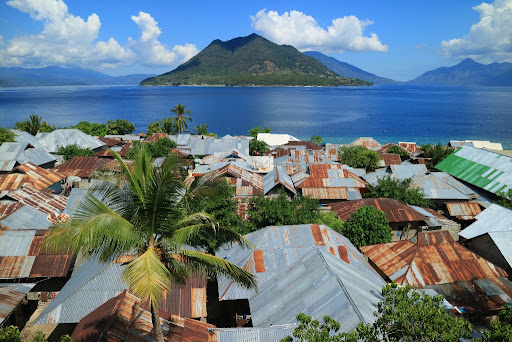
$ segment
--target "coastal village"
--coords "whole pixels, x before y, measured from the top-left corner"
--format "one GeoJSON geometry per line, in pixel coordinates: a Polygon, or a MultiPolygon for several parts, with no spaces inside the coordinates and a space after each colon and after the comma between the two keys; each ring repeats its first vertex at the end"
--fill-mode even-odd
{"type": "Polygon", "coordinates": [[[382,212],[391,231],[385,243],[369,244],[343,236],[343,230],[318,222],[258,227],[244,236],[249,243],[232,242],[215,247],[215,255],[254,275],[258,289],[245,287],[230,277],[192,273],[183,284],[174,282],[171,291],[164,291],[157,311],[165,341],[256,342],[278,341],[294,334],[299,325],[297,315],[301,313],[320,321],[326,315],[340,323],[340,332],[354,331],[360,323],[373,324],[380,303],[385,299],[381,289],[389,283],[396,283],[399,287],[412,286],[426,296],[443,295],[443,308],[452,316],[465,318],[473,323],[472,336],[479,337],[500,312],[512,305],[512,212],[498,201],[509,201],[512,187],[512,151],[503,149],[500,143],[470,140],[444,142],[451,153],[440,162],[414,142],[391,142],[362,137],[345,145],[300,140],[288,134],[260,133],[245,136],[153,133],[91,136],[77,129],[57,129],[35,135],[14,129],[15,141],[0,144],[0,328],[17,325],[28,342],[41,330],[49,341],[58,341],[62,335],[69,334],[72,341],[155,341],[150,304],[132,293],[122,276],[134,257],[128,254],[113,260],[100,260],[96,257],[86,258],[72,251],[57,253],[44,248],[43,242],[53,229],[80,216],[89,191],[105,180],[120,179],[124,165],[131,166],[131,150],[166,138],[174,143],[165,156],[151,159],[151,168],[162,168],[170,157],[184,161],[182,182],[191,188],[203,179],[221,180],[233,188],[232,197],[236,204],[235,213],[243,221],[251,221],[251,201],[257,198],[275,199],[284,197],[289,201],[302,197],[316,200],[316,209],[347,225],[362,208],[372,207],[382,212]],[[374,188],[380,186],[383,180],[404,181],[422,194],[425,205],[406,204],[389,196],[369,197],[374,188]],[[354,147],[379,155],[375,167],[353,167],[343,162],[343,155],[354,147]],[[94,155],[73,157],[66,161],[59,153],[60,147],[73,146],[94,151],[94,155]],[[262,153],[251,150],[251,141],[263,142],[267,150],[262,153]]]}

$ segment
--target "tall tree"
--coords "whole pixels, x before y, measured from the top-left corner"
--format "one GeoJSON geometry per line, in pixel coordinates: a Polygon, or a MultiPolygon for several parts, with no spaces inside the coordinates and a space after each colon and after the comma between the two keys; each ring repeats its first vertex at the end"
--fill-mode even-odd
{"type": "Polygon", "coordinates": [[[50,126],[46,121],[42,121],[42,117],[36,114],[33,114],[23,121],[18,122],[14,125],[14,129],[16,129],[27,132],[32,135],[36,136],[35,135],[40,132],[50,132],[56,129],[54,126],[50,126]]]}
{"type": "Polygon", "coordinates": [[[208,133],[208,125],[205,123],[203,123],[199,125],[194,127],[195,132],[199,135],[207,135],[208,133]]]}
{"type": "Polygon", "coordinates": [[[408,205],[414,205],[423,207],[427,207],[431,206],[431,202],[428,199],[424,198],[425,195],[422,189],[411,185],[413,179],[409,178],[401,180],[389,177],[379,178],[376,185],[369,184],[367,191],[364,196],[368,198],[378,198],[382,197],[394,199],[408,205]]]}
{"type": "Polygon", "coordinates": [[[176,114],[172,118],[171,116],[172,124],[173,126],[178,133],[182,133],[185,129],[188,129],[188,125],[187,120],[191,122],[193,120],[190,116],[191,112],[190,110],[185,108],[185,106],[181,104],[177,104],[174,108],[171,109],[171,112],[176,114]],[[185,115],[188,114],[190,115],[185,115]]]}
{"type": "MultiPolygon", "coordinates": [[[[44,241],[45,249],[56,252],[65,250],[80,253],[85,257],[97,257],[103,262],[127,254],[132,255],[133,259],[126,266],[122,278],[128,285],[129,291],[140,298],[145,302],[149,300],[154,330],[158,341],[164,341],[158,314],[158,310],[164,291],[171,291],[171,279],[178,283],[184,283],[190,271],[209,276],[223,275],[249,288],[256,288],[255,277],[247,271],[220,258],[200,251],[184,248],[192,244],[203,231],[219,231],[223,229],[214,224],[211,216],[203,212],[188,213],[186,199],[201,189],[202,183],[198,183],[194,189],[189,190],[183,181],[183,171],[177,155],[171,154],[159,169],[152,166],[150,153],[142,145],[133,163],[128,167],[118,154],[113,152],[123,171],[124,181],[114,183],[105,181],[97,183],[88,193],[71,220],[55,224],[44,241]]],[[[231,232],[232,241],[236,241],[245,246],[249,243],[239,234],[231,232]]]]}

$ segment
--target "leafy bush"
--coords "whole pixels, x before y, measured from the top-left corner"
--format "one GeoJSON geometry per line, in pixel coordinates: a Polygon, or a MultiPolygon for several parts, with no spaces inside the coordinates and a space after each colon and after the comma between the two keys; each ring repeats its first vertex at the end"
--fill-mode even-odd
{"type": "Polygon", "coordinates": [[[108,120],[106,130],[106,134],[109,135],[119,135],[130,134],[136,130],[135,125],[127,120],[123,119],[116,119],[115,121],[113,120],[108,120]]]}
{"type": "Polygon", "coordinates": [[[405,204],[414,205],[422,207],[428,207],[432,205],[429,200],[424,198],[424,193],[420,188],[411,187],[412,179],[408,178],[403,180],[396,179],[389,177],[379,178],[376,185],[369,184],[367,191],[364,196],[368,198],[379,198],[383,197],[397,200],[405,204]]]}
{"type": "Polygon", "coordinates": [[[399,154],[401,158],[402,157],[407,157],[409,156],[409,152],[403,148],[399,146],[395,145],[393,145],[387,149],[386,152],[387,153],[399,154]]]}
{"type": "Polygon", "coordinates": [[[490,329],[483,331],[482,342],[508,341],[512,341],[512,308],[508,308],[499,312],[499,321],[495,321],[491,323],[490,329]]]}
{"type": "Polygon", "coordinates": [[[341,234],[343,234],[343,230],[344,224],[343,220],[339,219],[335,212],[331,212],[333,211],[329,211],[327,212],[320,212],[319,221],[319,223],[326,225],[337,232],[341,234]]]}
{"type": "Polygon", "coordinates": [[[375,170],[378,166],[380,159],[379,155],[376,151],[370,150],[363,146],[357,145],[358,146],[340,147],[339,151],[340,163],[346,164],[354,168],[364,168],[367,170],[375,170]]]}
{"type": "Polygon", "coordinates": [[[427,144],[420,146],[420,149],[427,158],[432,158],[429,160],[427,160],[426,164],[427,168],[432,169],[444,159],[455,151],[455,149],[450,147],[443,146],[439,143],[433,146],[427,144]]]}
{"type": "Polygon", "coordinates": [[[35,136],[38,132],[51,132],[55,130],[55,127],[50,125],[45,121],[42,121],[42,117],[33,113],[29,118],[15,123],[14,128],[15,129],[27,132],[30,134],[35,136]]]}
{"type": "Polygon", "coordinates": [[[96,153],[94,151],[90,149],[86,149],[78,147],[76,144],[72,144],[74,145],[70,145],[63,147],[59,147],[57,153],[58,155],[62,155],[65,161],[73,158],[75,156],[92,156],[96,153]]]}
{"type": "Polygon", "coordinates": [[[375,244],[386,243],[391,242],[392,230],[386,217],[385,213],[373,206],[364,206],[353,212],[344,224],[343,229],[343,235],[349,239],[356,247],[375,244]]]}
{"type": "Polygon", "coordinates": [[[315,144],[318,145],[323,145],[323,140],[321,136],[316,135],[316,136],[311,137],[310,141],[315,144]]]}
{"type": "Polygon", "coordinates": [[[107,126],[106,124],[96,123],[91,123],[87,121],[81,121],[76,125],[69,127],[71,128],[78,129],[83,132],[89,135],[94,136],[105,136],[107,133],[107,126]]]}
{"type": "Polygon", "coordinates": [[[512,209],[512,189],[508,189],[507,193],[502,191],[498,193],[498,200],[494,202],[506,208],[511,209],[512,209]]]}
{"type": "Polygon", "coordinates": [[[258,133],[271,133],[271,128],[267,127],[266,127],[263,129],[262,130],[260,126],[256,126],[248,131],[249,135],[250,136],[256,138],[257,138],[258,133]]]}
{"type": "Polygon", "coordinates": [[[128,154],[128,159],[133,159],[142,145],[143,143],[147,147],[152,157],[156,158],[160,157],[164,157],[169,155],[172,148],[176,148],[177,146],[175,142],[166,137],[158,139],[156,142],[149,142],[151,143],[143,142],[134,142],[134,147],[128,154]]]}
{"type": "Polygon", "coordinates": [[[0,144],[4,142],[14,142],[15,140],[15,134],[9,129],[5,127],[0,127],[0,144]]]}
{"type": "Polygon", "coordinates": [[[255,138],[249,142],[249,147],[250,155],[254,156],[261,155],[268,151],[269,151],[269,146],[263,141],[258,140],[255,138]]]}

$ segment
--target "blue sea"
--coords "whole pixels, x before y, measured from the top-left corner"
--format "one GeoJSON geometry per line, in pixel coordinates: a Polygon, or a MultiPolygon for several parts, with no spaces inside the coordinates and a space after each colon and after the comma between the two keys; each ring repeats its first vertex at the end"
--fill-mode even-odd
{"type": "Polygon", "coordinates": [[[123,118],[135,123],[138,132],[145,131],[148,123],[171,115],[170,109],[176,104],[183,104],[192,111],[193,121],[188,128],[203,123],[209,124],[209,131],[224,135],[246,134],[249,129],[258,125],[271,127],[274,133],[288,133],[305,140],[319,134],[326,142],[347,143],[361,136],[371,136],[380,142],[415,141],[419,143],[446,143],[451,139],[460,140],[471,139],[501,142],[505,148],[512,149],[512,87],[446,87],[387,85],[377,85],[372,87],[342,87],[336,88],[296,87],[150,87],[128,86],[73,86],[0,88],[0,126],[12,127],[15,123],[35,113],[56,127],[68,127],[82,120],[105,123],[109,119],[123,118]]]}

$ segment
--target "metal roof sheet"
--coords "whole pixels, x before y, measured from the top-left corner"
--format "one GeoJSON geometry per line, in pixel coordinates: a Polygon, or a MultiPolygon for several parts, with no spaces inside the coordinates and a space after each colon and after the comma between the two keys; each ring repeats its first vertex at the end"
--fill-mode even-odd
{"type": "Polygon", "coordinates": [[[419,147],[417,146],[416,142],[398,142],[398,146],[399,146],[407,150],[411,153],[415,153],[415,152],[419,151],[419,147]]]}
{"type": "Polygon", "coordinates": [[[63,211],[66,206],[68,198],[64,196],[60,195],[56,195],[45,191],[40,191],[30,186],[25,186],[12,192],[10,192],[8,196],[41,212],[48,214],[58,214],[63,211]]]}
{"type": "Polygon", "coordinates": [[[376,140],[371,137],[361,137],[348,144],[348,146],[353,146],[360,145],[369,148],[374,148],[380,145],[376,140]]]}
{"type": "Polygon", "coordinates": [[[331,209],[337,214],[340,219],[347,220],[353,212],[364,206],[373,206],[385,213],[389,222],[407,222],[426,221],[428,218],[414,209],[396,200],[385,198],[367,198],[356,201],[347,201],[334,203],[330,204],[331,209]]]}
{"type": "Polygon", "coordinates": [[[511,268],[512,266],[512,231],[497,231],[495,232],[490,232],[488,233],[491,238],[511,268]]]}
{"type": "Polygon", "coordinates": [[[411,285],[421,288],[428,285],[434,285],[458,282],[466,282],[481,279],[507,277],[507,273],[502,269],[479,256],[454,241],[448,231],[440,231],[424,232],[418,233],[418,243],[407,240],[385,244],[366,246],[360,248],[367,257],[385,274],[393,281],[403,285],[411,285]]]}
{"type": "Polygon", "coordinates": [[[275,167],[272,171],[267,174],[263,176],[264,193],[266,194],[276,186],[280,184],[293,193],[296,194],[296,190],[293,182],[290,176],[286,173],[285,169],[281,166],[275,167]]]}
{"type": "Polygon", "coordinates": [[[228,183],[236,187],[236,196],[256,196],[260,194],[264,194],[263,176],[259,174],[243,169],[239,167],[234,163],[228,163],[228,164],[210,173],[211,176],[220,177],[225,177],[228,183]]]}
{"type": "Polygon", "coordinates": [[[502,191],[505,192],[512,188],[512,158],[501,154],[465,145],[436,165],[436,168],[446,172],[457,178],[496,194],[502,191]]]}
{"type": "Polygon", "coordinates": [[[476,202],[445,202],[446,206],[449,212],[450,216],[455,217],[460,220],[473,220],[481,211],[480,205],[476,202]]]}
{"type": "Polygon", "coordinates": [[[21,203],[16,202],[10,203],[12,202],[6,202],[4,203],[0,202],[0,220],[8,216],[23,206],[23,204],[21,203]]]}
{"type": "Polygon", "coordinates": [[[258,133],[257,138],[257,140],[263,141],[266,143],[270,146],[275,146],[284,145],[292,141],[300,141],[300,140],[288,134],[284,134],[264,133],[258,133]]]}
{"type": "Polygon", "coordinates": [[[18,306],[35,284],[0,284],[0,327],[3,323],[18,306]]]}
{"type": "Polygon", "coordinates": [[[53,223],[48,220],[48,215],[29,206],[19,203],[17,203],[22,205],[19,208],[0,220],[0,226],[12,230],[20,230],[26,229],[30,230],[37,229],[48,229],[51,225],[53,223]]]}
{"type": "Polygon", "coordinates": [[[272,342],[279,341],[288,336],[293,336],[293,332],[298,325],[296,324],[290,324],[288,325],[275,325],[268,327],[236,328],[215,328],[210,330],[215,336],[217,342],[272,342]]]}
{"type": "Polygon", "coordinates": [[[106,159],[95,156],[74,156],[73,158],[56,167],[51,170],[55,172],[61,173],[67,176],[76,176],[82,178],[91,178],[94,172],[98,170],[103,168],[108,162],[106,159]]]}
{"type": "Polygon", "coordinates": [[[380,160],[381,159],[383,162],[383,166],[396,165],[398,165],[402,163],[400,156],[401,155],[389,153],[379,153],[380,160]]]}
{"type": "Polygon", "coordinates": [[[512,231],[512,210],[508,209],[496,204],[493,204],[476,216],[476,222],[473,223],[459,233],[460,236],[466,239],[471,239],[484,234],[492,232],[505,231],[512,231]]]}
{"type": "Polygon", "coordinates": [[[44,134],[38,133],[35,138],[39,140],[39,147],[51,153],[56,153],[60,147],[64,147],[70,145],[76,145],[81,148],[96,149],[105,145],[105,143],[96,138],[86,134],[78,129],[57,129],[57,130],[44,134]]]}

